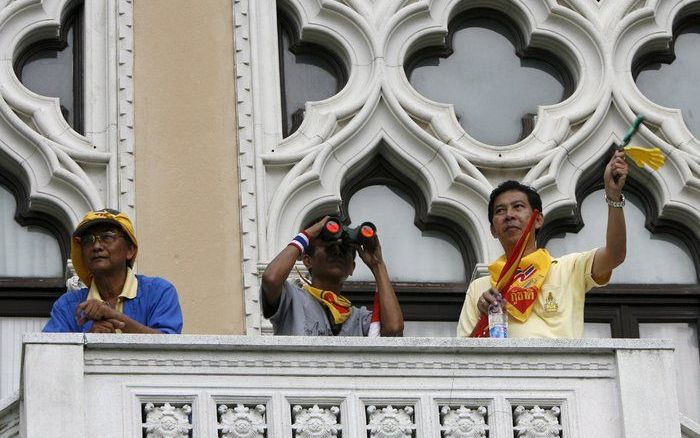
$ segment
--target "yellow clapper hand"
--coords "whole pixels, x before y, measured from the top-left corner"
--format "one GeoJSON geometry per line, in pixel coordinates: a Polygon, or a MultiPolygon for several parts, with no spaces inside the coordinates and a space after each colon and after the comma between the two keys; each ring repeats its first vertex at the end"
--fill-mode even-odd
{"type": "Polygon", "coordinates": [[[646,148],[638,146],[626,146],[629,142],[632,136],[638,129],[645,118],[640,114],[635,120],[620,144],[616,147],[620,150],[624,150],[626,155],[633,160],[636,165],[641,168],[646,164],[650,168],[656,171],[665,163],[665,156],[659,148],[646,148]]]}
{"type": "Polygon", "coordinates": [[[637,166],[641,168],[646,164],[650,168],[657,172],[665,162],[665,157],[659,148],[645,148],[637,146],[626,146],[624,149],[626,156],[632,159],[637,166]]]}

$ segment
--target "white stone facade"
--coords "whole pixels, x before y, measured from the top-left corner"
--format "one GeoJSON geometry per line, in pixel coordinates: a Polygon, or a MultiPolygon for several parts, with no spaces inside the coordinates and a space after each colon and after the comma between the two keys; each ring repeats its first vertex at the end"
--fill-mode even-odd
{"type": "MultiPolygon", "coordinates": [[[[108,437],[136,436],[163,437],[211,436],[242,437],[397,437],[432,438],[437,436],[506,438],[516,436],[527,437],[681,437],[673,364],[673,347],[663,340],[598,340],[586,341],[542,340],[384,339],[380,340],[280,337],[260,337],[45,334],[25,336],[21,408],[23,436],[85,437],[98,435],[108,437]]],[[[6,408],[3,422],[14,415],[6,408]]]]}
{"type": "Polygon", "coordinates": [[[87,210],[108,206],[121,209],[134,217],[133,156],[133,22],[131,0],[85,1],[84,64],[84,136],[69,127],[60,110],[58,99],[38,95],[22,85],[15,74],[13,63],[17,54],[33,42],[59,34],[62,17],[72,4],[70,0],[24,0],[10,2],[0,10],[0,115],[0,153],[2,170],[13,174],[24,183],[29,194],[30,211],[47,213],[63,222],[67,229],[73,229],[87,210]]]}
{"type": "Polygon", "coordinates": [[[258,304],[258,273],[293,236],[304,219],[323,210],[337,207],[343,183],[379,154],[416,183],[425,199],[429,213],[460,223],[472,243],[479,262],[487,262],[500,255],[500,246],[490,236],[486,211],[488,196],[493,187],[507,177],[518,177],[541,192],[547,220],[574,215],[576,185],[584,172],[600,162],[613,142],[619,141],[638,113],[648,120],[634,140],[637,145],[660,147],[669,162],[658,172],[632,168],[632,177],[643,183],[662,218],[682,221],[698,235],[700,220],[700,151],[699,144],[684,123],[679,110],[661,107],[643,96],[634,83],[631,70],[635,58],[670,43],[674,19],[697,12],[700,3],[687,0],[646,1],[628,0],[510,0],[506,1],[420,0],[349,0],[345,1],[291,0],[280,2],[295,20],[303,40],[322,45],[338,55],[348,67],[349,79],[343,90],[329,99],[306,104],[304,121],[298,131],[284,139],[282,132],[275,0],[235,0],[234,6],[241,190],[241,216],[248,334],[259,334],[265,327],[258,304]],[[433,102],[417,93],[408,81],[404,69],[404,60],[418,49],[444,41],[450,19],[467,8],[492,8],[511,18],[526,37],[529,46],[556,52],[575,78],[576,88],[564,102],[539,108],[533,133],[514,145],[496,147],[476,141],[459,124],[450,105],[433,102]]]}

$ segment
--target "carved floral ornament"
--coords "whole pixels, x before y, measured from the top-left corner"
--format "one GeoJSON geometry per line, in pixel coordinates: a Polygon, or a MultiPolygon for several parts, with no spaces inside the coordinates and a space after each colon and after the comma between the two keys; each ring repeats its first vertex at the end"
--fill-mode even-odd
{"type": "MultiPolygon", "coordinates": [[[[251,319],[258,316],[256,264],[268,262],[296,231],[308,213],[336,206],[340,199],[340,190],[349,175],[359,174],[378,153],[407,175],[425,195],[427,211],[435,211],[463,225],[480,260],[494,259],[501,248],[491,244],[484,203],[495,183],[492,169],[518,169],[518,178],[540,190],[545,208],[561,216],[572,215],[579,176],[599,163],[613,141],[619,140],[637,114],[643,113],[649,122],[636,136],[638,145],[659,147],[673,164],[656,173],[645,173],[645,182],[657,201],[660,216],[690,216],[700,223],[700,205],[687,201],[700,186],[700,143],[686,130],[678,111],[660,108],[637,91],[631,72],[633,60],[647,47],[658,47],[671,38],[674,18],[689,5],[700,8],[689,0],[650,1],[622,0],[595,2],[588,0],[514,0],[475,2],[460,0],[375,1],[369,0],[326,1],[310,0],[286,0],[280,3],[294,20],[301,40],[320,44],[337,55],[348,68],[348,82],[340,92],[325,100],[306,103],[304,122],[296,133],[283,139],[280,120],[278,57],[273,20],[259,20],[251,26],[250,17],[266,17],[276,6],[276,0],[236,1],[237,61],[239,80],[239,124],[242,207],[244,234],[258,237],[244,243],[247,304],[251,319]],[[539,107],[533,132],[516,144],[499,147],[474,141],[456,120],[451,105],[426,99],[408,83],[404,62],[420,49],[443,44],[452,19],[478,4],[506,17],[518,28],[528,48],[553,52],[571,73],[575,84],[572,94],[561,103],[539,107]]],[[[259,321],[248,320],[249,329],[259,327],[259,321]]]]}
{"type": "Polygon", "coordinates": [[[332,406],[328,409],[320,408],[317,404],[309,408],[305,408],[300,405],[295,405],[292,409],[293,423],[292,428],[295,438],[330,438],[337,437],[339,430],[343,429],[339,422],[340,409],[336,406],[332,406]]]}
{"type": "Polygon", "coordinates": [[[527,409],[522,406],[517,406],[513,414],[514,424],[514,430],[517,434],[517,438],[555,438],[560,436],[562,427],[559,421],[560,409],[556,406],[546,410],[536,406],[531,409],[527,409]]]}
{"type": "Polygon", "coordinates": [[[444,438],[485,438],[489,427],[486,423],[485,418],[487,412],[486,408],[482,406],[472,410],[461,405],[458,409],[453,410],[448,406],[444,406],[440,409],[442,429],[444,432],[444,438]]]}
{"type": "Polygon", "coordinates": [[[175,407],[167,403],[161,406],[156,406],[152,403],[148,403],[143,407],[146,414],[146,420],[143,426],[147,434],[146,438],[189,438],[189,430],[193,428],[190,422],[191,406],[187,405],[180,407],[175,407]]]}
{"type": "Polygon", "coordinates": [[[219,405],[218,410],[220,417],[218,428],[221,430],[222,438],[264,438],[266,428],[265,413],[266,409],[264,405],[257,405],[253,407],[248,407],[241,404],[238,404],[232,409],[225,405],[219,405]]]}
{"type": "Polygon", "coordinates": [[[390,405],[382,408],[372,405],[367,407],[368,420],[367,427],[370,433],[370,438],[412,438],[415,427],[413,420],[414,409],[410,405],[398,410],[390,405]]]}

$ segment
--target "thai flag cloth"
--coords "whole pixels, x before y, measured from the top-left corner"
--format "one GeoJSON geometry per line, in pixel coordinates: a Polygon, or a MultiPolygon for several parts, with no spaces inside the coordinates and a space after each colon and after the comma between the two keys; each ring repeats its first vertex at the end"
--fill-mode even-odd
{"type": "Polygon", "coordinates": [[[374,300],[371,321],[367,337],[380,337],[381,335],[380,309],[379,293],[375,291],[374,300]]]}

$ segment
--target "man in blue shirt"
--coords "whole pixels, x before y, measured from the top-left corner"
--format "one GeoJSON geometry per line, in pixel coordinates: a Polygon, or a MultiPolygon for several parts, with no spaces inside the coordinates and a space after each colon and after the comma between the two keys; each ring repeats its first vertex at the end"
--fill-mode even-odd
{"type": "Polygon", "coordinates": [[[183,322],[176,290],[172,284],[161,278],[135,275],[132,269],[138,250],[138,244],[130,218],[115,210],[105,209],[100,211],[88,212],[76,229],[71,240],[71,257],[78,276],[87,287],[63,294],[54,304],[51,313],[51,318],[43,328],[43,332],[139,333],[181,333],[183,322]]]}

